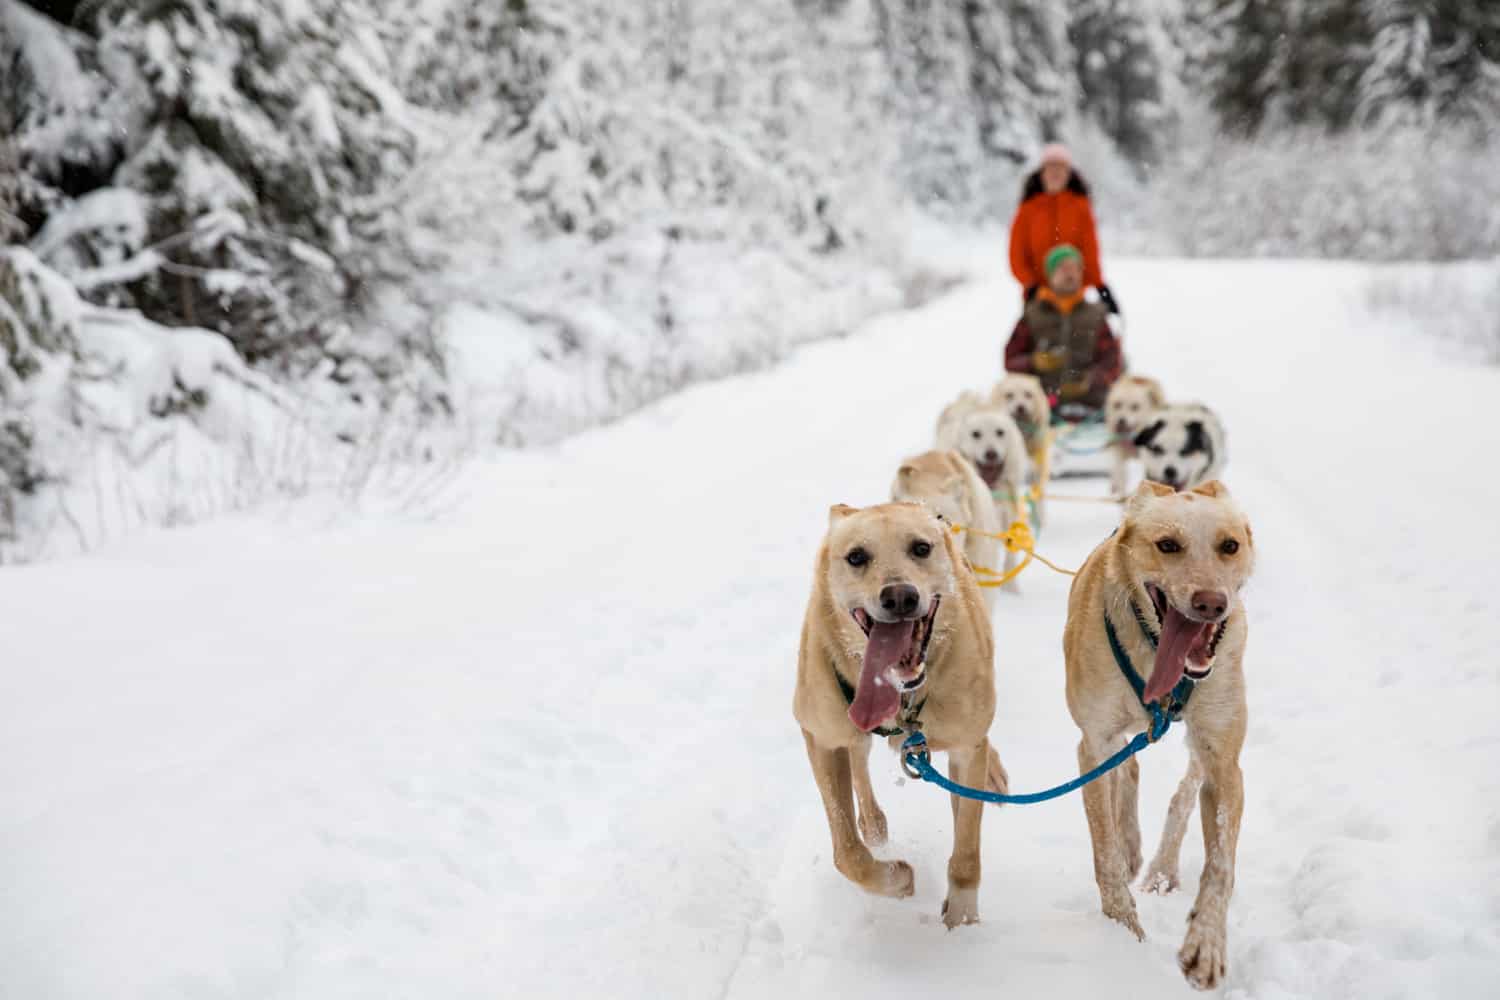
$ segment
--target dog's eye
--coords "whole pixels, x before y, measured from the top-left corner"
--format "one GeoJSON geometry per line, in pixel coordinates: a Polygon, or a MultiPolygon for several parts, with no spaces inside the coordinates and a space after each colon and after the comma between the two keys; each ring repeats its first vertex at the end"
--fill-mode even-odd
{"type": "Polygon", "coordinates": [[[919,540],[913,543],[910,550],[913,557],[920,559],[925,559],[931,554],[932,548],[932,544],[926,541],[919,540]]]}
{"type": "Polygon", "coordinates": [[[1223,555],[1232,556],[1238,552],[1239,548],[1238,540],[1232,539],[1226,539],[1219,545],[1219,550],[1223,555]]]}
{"type": "Polygon", "coordinates": [[[982,432],[978,430],[974,430],[972,433],[972,437],[977,440],[982,437],[982,432]]]}
{"type": "Polygon", "coordinates": [[[1172,538],[1164,538],[1157,541],[1156,548],[1161,552],[1165,554],[1175,554],[1182,552],[1182,547],[1178,541],[1172,538]]]}
{"type": "Polygon", "coordinates": [[[1137,412],[1140,408],[1140,404],[1131,404],[1129,408],[1132,412],[1137,412]]]}
{"type": "Polygon", "coordinates": [[[855,548],[848,553],[845,558],[847,563],[851,566],[856,568],[864,566],[868,563],[870,558],[868,553],[862,548],[855,548]]]}

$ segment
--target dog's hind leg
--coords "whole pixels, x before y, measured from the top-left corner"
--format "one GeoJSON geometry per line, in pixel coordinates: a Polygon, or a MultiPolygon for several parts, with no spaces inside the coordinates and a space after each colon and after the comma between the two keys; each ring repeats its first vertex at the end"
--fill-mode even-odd
{"type": "MultiPolygon", "coordinates": [[[[1092,842],[1095,873],[1104,914],[1121,923],[1140,941],[1145,935],[1138,918],[1134,901],[1129,888],[1126,867],[1117,820],[1115,781],[1119,780],[1116,773],[1111,773],[1083,787],[1084,805],[1092,842]]],[[[1107,741],[1091,740],[1086,732],[1078,747],[1078,761],[1081,773],[1091,769],[1111,754],[1115,747],[1107,741]]]]}
{"type": "Polygon", "coordinates": [[[1125,859],[1128,880],[1133,880],[1139,872],[1143,860],[1138,810],[1139,762],[1132,756],[1116,773],[1118,777],[1115,783],[1114,796],[1117,822],[1125,859]]]}
{"type": "MultiPolygon", "coordinates": [[[[980,832],[984,803],[973,799],[952,796],[954,819],[954,844],[948,867],[948,893],[941,910],[945,925],[951,929],[960,925],[978,922],[977,895],[981,872],[980,849],[980,832]]],[[[949,749],[949,776],[955,782],[972,787],[986,787],[991,757],[995,752],[985,739],[975,747],[949,749]]]]}
{"type": "Polygon", "coordinates": [[[869,755],[872,741],[866,737],[863,748],[853,747],[849,751],[854,793],[858,809],[858,828],[865,844],[872,847],[883,845],[888,839],[887,818],[875,798],[869,772],[869,755]]]}
{"type": "Polygon", "coordinates": [[[846,748],[830,749],[818,745],[811,734],[804,730],[804,738],[811,766],[824,805],[831,836],[835,867],[850,880],[873,894],[896,897],[911,896],[914,890],[914,875],[911,866],[903,861],[882,862],[874,858],[856,831],[850,752],[846,748]]]}
{"type": "Polygon", "coordinates": [[[1181,844],[1195,807],[1203,777],[1201,767],[1195,756],[1190,756],[1188,769],[1171,800],[1159,847],[1148,868],[1143,887],[1150,892],[1165,894],[1179,887],[1179,861],[1181,844]]]}

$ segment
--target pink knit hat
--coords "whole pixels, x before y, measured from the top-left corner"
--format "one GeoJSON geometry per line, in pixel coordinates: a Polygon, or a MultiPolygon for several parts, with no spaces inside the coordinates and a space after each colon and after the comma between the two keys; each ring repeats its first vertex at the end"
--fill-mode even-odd
{"type": "Polygon", "coordinates": [[[1051,142],[1044,145],[1041,150],[1040,161],[1043,165],[1053,162],[1057,162],[1072,167],[1072,159],[1071,154],[1067,147],[1059,142],[1051,142]]]}

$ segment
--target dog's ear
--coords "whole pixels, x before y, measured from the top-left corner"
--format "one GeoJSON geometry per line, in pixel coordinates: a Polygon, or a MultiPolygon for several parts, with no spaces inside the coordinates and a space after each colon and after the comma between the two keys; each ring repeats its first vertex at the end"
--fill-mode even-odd
{"type": "Polygon", "coordinates": [[[898,470],[898,476],[903,482],[915,475],[917,471],[915,466],[910,464],[902,464],[898,470]]]}
{"type": "Polygon", "coordinates": [[[853,514],[858,512],[859,508],[852,507],[844,504],[834,504],[829,511],[829,528],[831,529],[841,520],[853,514]]]}
{"type": "Polygon", "coordinates": [[[1158,419],[1139,431],[1133,440],[1133,444],[1137,447],[1148,447],[1153,443],[1155,438],[1164,426],[1164,420],[1158,419]]]}
{"type": "MultiPolygon", "coordinates": [[[[1141,513],[1150,501],[1155,498],[1175,495],[1175,490],[1168,486],[1149,480],[1143,480],[1132,495],[1127,499],[1124,511],[1123,526],[1128,527],[1130,521],[1141,513]]],[[[1127,532],[1122,530],[1122,539],[1127,532]]]]}
{"type": "Polygon", "coordinates": [[[1185,456],[1210,450],[1210,444],[1203,421],[1199,420],[1193,420],[1185,423],[1186,439],[1181,455],[1185,456]]]}
{"type": "Polygon", "coordinates": [[[1210,480],[1194,488],[1189,492],[1199,494],[1212,498],[1229,498],[1230,494],[1226,486],[1219,480],[1210,480]]]}

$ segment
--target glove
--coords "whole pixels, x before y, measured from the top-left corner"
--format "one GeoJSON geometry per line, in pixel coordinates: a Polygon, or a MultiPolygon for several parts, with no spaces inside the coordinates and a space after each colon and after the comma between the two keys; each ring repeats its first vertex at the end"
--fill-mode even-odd
{"type": "Polygon", "coordinates": [[[1121,311],[1117,302],[1110,288],[1106,285],[1100,284],[1097,289],[1101,302],[1109,312],[1117,315],[1121,315],[1121,311]]]}
{"type": "Polygon", "coordinates": [[[1059,399],[1064,402],[1076,402],[1082,400],[1089,395],[1092,387],[1088,380],[1064,382],[1059,389],[1059,399]]]}
{"type": "Polygon", "coordinates": [[[1066,365],[1067,357],[1063,352],[1051,351],[1037,351],[1032,354],[1032,366],[1035,372],[1042,374],[1050,374],[1061,370],[1066,365]]]}
{"type": "Polygon", "coordinates": [[[1039,285],[1031,285],[1025,289],[1024,296],[1025,301],[1029,303],[1034,299],[1038,292],[1040,287],[1039,285]]]}

